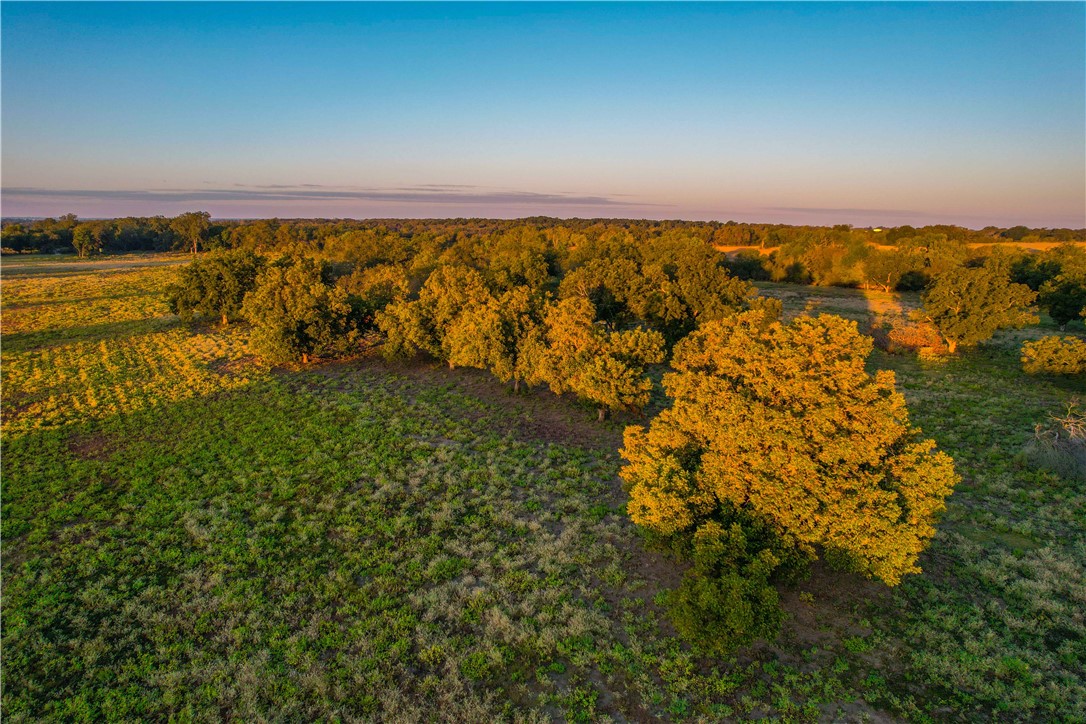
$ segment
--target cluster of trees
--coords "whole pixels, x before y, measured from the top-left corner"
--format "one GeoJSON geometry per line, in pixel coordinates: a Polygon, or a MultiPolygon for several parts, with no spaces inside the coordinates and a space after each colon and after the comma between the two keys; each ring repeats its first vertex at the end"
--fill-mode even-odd
{"type": "Polygon", "coordinates": [[[75,251],[80,258],[102,252],[160,251],[187,249],[194,252],[205,249],[231,247],[228,232],[229,222],[212,222],[207,212],[191,212],[171,218],[159,216],[147,218],[132,217],[100,220],[80,220],[73,214],[41,220],[5,220],[0,235],[0,245],[5,253],[14,252],[55,253],[75,251]]]}
{"type": "MultiPolygon", "coordinates": [[[[403,222],[375,228],[346,228],[318,240],[290,235],[321,228],[295,225],[265,253],[248,241],[199,258],[183,269],[168,294],[173,309],[187,321],[200,315],[218,322],[249,321],[255,348],[273,362],[349,353],[363,338],[380,345],[388,357],[428,356],[451,365],[486,369],[505,385],[541,385],[588,400],[599,412],[642,409],[652,388],[648,367],[671,360],[663,385],[672,403],[647,426],[627,429],[623,451],[631,517],[653,535],[692,561],[691,573],[668,601],[679,631],[711,649],[722,650],[776,632],[781,616],[774,584],[798,576],[817,557],[892,585],[917,569],[917,557],[934,533],[933,523],[956,479],[951,461],[913,428],[891,372],[868,374],[865,367],[872,343],[852,322],[826,315],[781,321],[779,303],[758,296],[752,283],[734,276],[735,260],[714,249],[710,240],[675,227],[644,237],[613,223],[580,228],[481,221],[447,233],[433,233],[433,222],[403,222]]],[[[980,343],[999,328],[1030,323],[1037,302],[1062,325],[1083,312],[1086,254],[1072,246],[1038,256],[994,249],[979,258],[946,239],[921,247],[904,235],[895,251],[876,249],[879,262],[922,254],[927,278],[918,317],[937,331],[951,350],[980,343]]],[[[1061,359],[1081,348],[1065,341],[1028,347],[1030,360],[1061,359]]],[[[875,269],[871,254],[858,246],[849,253],[875,269]]]]}
{"type": "Polygon", "coordinates": [[[377,325],[386,338],[385,352],[389,356],[409,356],[422,352],[447,361],[450,367],[465,366],[488,370],[504,384],[512,380],[516,392],[522,384],[547,384],[557,395],[568,391],[596,405],[602,420],[608,410],[639,409],[647,403],[652,384],[645,374],[645,366],[664,361],[664,338],[658,331],[637,327],[613,331],[597,321],[597,311],[590,301],[580,296],[554,300],[522,284],[495,294],[488,289],[482,275],[469,267],[441,267],[431,275],[415,300],[400,299],[378,314],[377,325]]]}
{"type": "Polygon", "coordinates": [[[968,347],[987,340],[999,329],[1024,326],[1039,321],[1034,304],[1047,313],[1063,329],[1072,321],[1086,317],[1086,249],[1068,245],[1042,255],[1031,255],[999,250],[982,258],[979,264],[968,264],[949,268],[934,278],[921,294],[922,306],[914,315],[915,320],[931,325],[939,334],[952,354],[961,346],[968,347]]]}
{"type": "Polygon", "coordinates": [[[1039,321],[1030,306],[1038,294],[1025,285],[1012,282],[1006,260],[1000,257],[992,257],[983,266],[950,270],[938,276],[922,295],[922,306],[916,316],[934,326],[945,340],[948,351],[953,355],[960,346],[973,346],[990,338],[999,329],[1024,326],[1039,321]]]}
{"type": "Polygon", "coordinates": [[[741,250],[730,254],[729,267],[740,278],[828,286],[860,287],[890,291],[920,291],[930,285],[933,280],[953,269],[983,265],[990,255],[1008,258],[1014,282],[1023,283],[1041,277],[1042,282],[1067,263],[1075,264],[1068,256],[1083,252],[1081,246],[1066,244],[1045,253],[1003,245],[970,246],[960,238],[932,232],[894,238],[892,245],[883,244],[887,239],[869,240],[870,235],[849,231],[804,235],[766,254],[753,250],[741,250]]]}
{"type": "Polygon", "coordinates": [[[1069,322],[1086,316],[1086,249],[1080,246],[1064,245],[1043,254],[1008,254],[1012,281],[1026,285],[1038,293],[1038,304],[1063,330],[1069,322]]]}
{"type": "Polygon", "coordinates": [[[571,247],[559,247],[537,230],[516,229],[484,244],[465,239],[425,247],[405,260],[396,249],[380,245],[353,247],[356,261],[316,262],[299,247],[271,262],[249,250],[236,249],[199,258],[185,268],[167,294],[172,309],[186,321],[200,315],[226,322],[241,317],[253,324],[253,343],[270,361],[307,361],[310,356],[341,353],[363,335],[379,332],[387,357],[406,357],[423,353],[452,365],[482,368],[512,386],[545,384],[557,394],[570,392],[594,405],[602,419],[609,410],[638,410],[648,402],[651,385],[645,366],[662,363],[670,346],[702,323],[753,308],[779,311],[779,303],[757,297],[752,285],[729,276],[721,255],[698,241],[673,234],[638,247],[620,236],[571,247]]]}
{"type": "Polygon", "coordinates": [[[284,255],[272,262],[250,251],[238,249],[217,253],[195,260],[181,269],[175,281],[166,288],[166,297],[171,310],[187,323],[198,317],[220,320],[223,325],[239,320],[247,320],[252,326],[252,341],[256,349],[270,362],[308,362],[311,355],[346,352],[357,338],[359,325],[345,289],[333,283],[334,276],[330,265],[302,255],[284,255]]]}

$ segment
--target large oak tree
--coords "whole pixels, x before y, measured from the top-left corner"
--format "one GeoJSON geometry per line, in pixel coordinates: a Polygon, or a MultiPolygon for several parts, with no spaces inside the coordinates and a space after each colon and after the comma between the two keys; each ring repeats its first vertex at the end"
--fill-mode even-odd
{"type": "MultiPolygon", "coordinates": [[[[621,472],[630,493],[629,513],[634,521],[660,536],[685,540],[697,551],[731,551],[726,566],[702,566],[728,585],[728,593],[752,604],[768,601],[763,585],[737,591],[732,576],[739,569],[758,570],[764,579],[785,554],[811,558],[820,554],[845,567],[894,586],[906,574],[918,572],[917,558],[933,536],[935,518],[957,479],[951,460],[909,424],[904,397],[895,391],[892,371],[866,372],[865,364],[872,347],[871,339],[859,333],[855,323],[835,316],[801,317],[786,325],[757,310],[734,318],[706,323],[677,345],[664,386],[673,403],[646,427],[627,427],[622,453],[628,462],[621,472]],[[771,534],[773,546],[748,546],[752,525],[771,534]]],[[[691,582],[681,597],[686,606],[708,594],[704,582],[691,582]]]]}

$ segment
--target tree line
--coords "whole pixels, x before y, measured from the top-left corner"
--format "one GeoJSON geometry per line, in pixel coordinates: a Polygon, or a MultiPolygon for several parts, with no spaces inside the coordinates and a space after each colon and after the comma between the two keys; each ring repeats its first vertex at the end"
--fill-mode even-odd
{"type": "Polygon", "coordinates": [[[378,241],[410,248],[428,240],[473,239],[505,234],[522,225],[554,233],[555,239],[567,234],[591,239],[619,233],[638,243],[676,231],[718,248],[745,247],[781,251],[777,264],[762,271],[768,274],[790,274],[794,279],[835,279],[844,283],[864,283],[853,275],[833,267],[834,261],[865,245],[881,247],[929,246],[938,238],[960,245],[1016,242],[1020,243],[1086,241],[1086,229],[1007,228],[987,227],[978,231],[946,224],[920,227],[856,228],[846,224],[829,227],[776,224],[598,219],[558,219],[540,216],[516,220],[478,219],[306,219],[212,220],[206,212],[190,212],[174,217],[159,216],[80,220],[74,213],[47,219],[3,219],[0,246],[7,252],[113,252],[191,250],[195,244],[199,249],[244,248],[259,252],[277,251],[300,242],[322,254],[378,241]],[[808,267],[806,272],[788,267],[798,261],[808,267]],[[821,252],[802,259],[810,249],[825,249],[821,252]]]}

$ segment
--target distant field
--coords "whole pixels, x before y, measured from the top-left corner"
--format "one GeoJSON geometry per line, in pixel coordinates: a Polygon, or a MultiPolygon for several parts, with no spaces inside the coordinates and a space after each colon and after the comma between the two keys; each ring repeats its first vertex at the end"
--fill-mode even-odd
{"type": "MultiPolygon", "coordinates": [[[[1001,241],[993,243],[969,243],[965,245],[973,249],[990,247],[1000,245],[1038,251],[1047,251],[1060,246],[1065,242],[1027,242],[1001,241]]],[[[765,247],[745,245],[713,245],[716,250],[725,253],[732,253],[745,250],[756,251],[763,255],[768,255],[780,247],[765,247]]],[[[882,250],[891,250],[897,247],[890,245],[872,244],[873,247],[882,250]]],[[[1079,246],[1086,247],[1086,242],[1066,242],[1079,246]]]]}
{"type": "MultiPolygon", "coordinates": [[[[595,423],[593,411],[540,390],[515,397],[486,374],[423,363],[392,367],[370,356],[302,369],[268,369],[251,355],[243,329],[183,328],[161,302],[161,288],[180,255],[82,261],[2,260],[3,468],[3,708],[5,720],[261,720],[630,721],[767,718],[785,721],[1086,720],[1086,489],[1029,465],[1022,453],[1037,424],[1085,389],[1083,383],[1026,376],[1018,365],[1018,343],[1041,328],[1001,336],[987,347],[942,364],[876,353],[871,366],[894,369],[915,421],[954,457],[963,478],[917,575],[894,590],[821,568],[782,596],[789,619],[780,638],[720,660],[698,657],[676,638],[655,599],[682,576],[678,565],[645,547],[624,512],[625,498],[617,477],[622,427],[640,418],[595,423]]],[[[789,315],[810,308],[858,319],[915,306],[915,297],[765,283],[760,290],[782,299],[789,315]]]]}
{"type": "Polygon", "coordinates": [[[141,252],[137,253],[112,255],[87,259],[81,259],[73,255],[40,254],[26,255],[5,255],[0,262],[0,276],[5,279],[39,274],[57,276],[91,270],[96,273],[136,268],[144,269],[149,267],[170,266],[186,263],[192,258],[189,254],[176,252],[162,253],[141,252]]]}

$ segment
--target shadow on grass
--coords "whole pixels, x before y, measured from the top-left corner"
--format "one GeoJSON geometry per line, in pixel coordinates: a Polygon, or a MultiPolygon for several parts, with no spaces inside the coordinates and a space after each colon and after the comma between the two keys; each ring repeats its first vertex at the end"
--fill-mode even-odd
{"type": "Polygon", "coordinates": [[[3,334],[3,350],[9,353],[18,353],[76,343],[82,343],[129,337],[144,334],[167,331],[182,326],[180,320],[174,315],[153,318],[120,322],[106,322],[90,325],[32,332],[3,334]]]}
{"type": "Polygon", "coordinates": [[[32,310],[36,308],[63,305],[72,305],[139,297],[152,297],[161,296],[160,293],[152,291],[139,291],[135,292],[81,297],[72,296],[59,299],[49,299],[26,302],[16,302],[4,305],[4,312],[32,310]]]}

